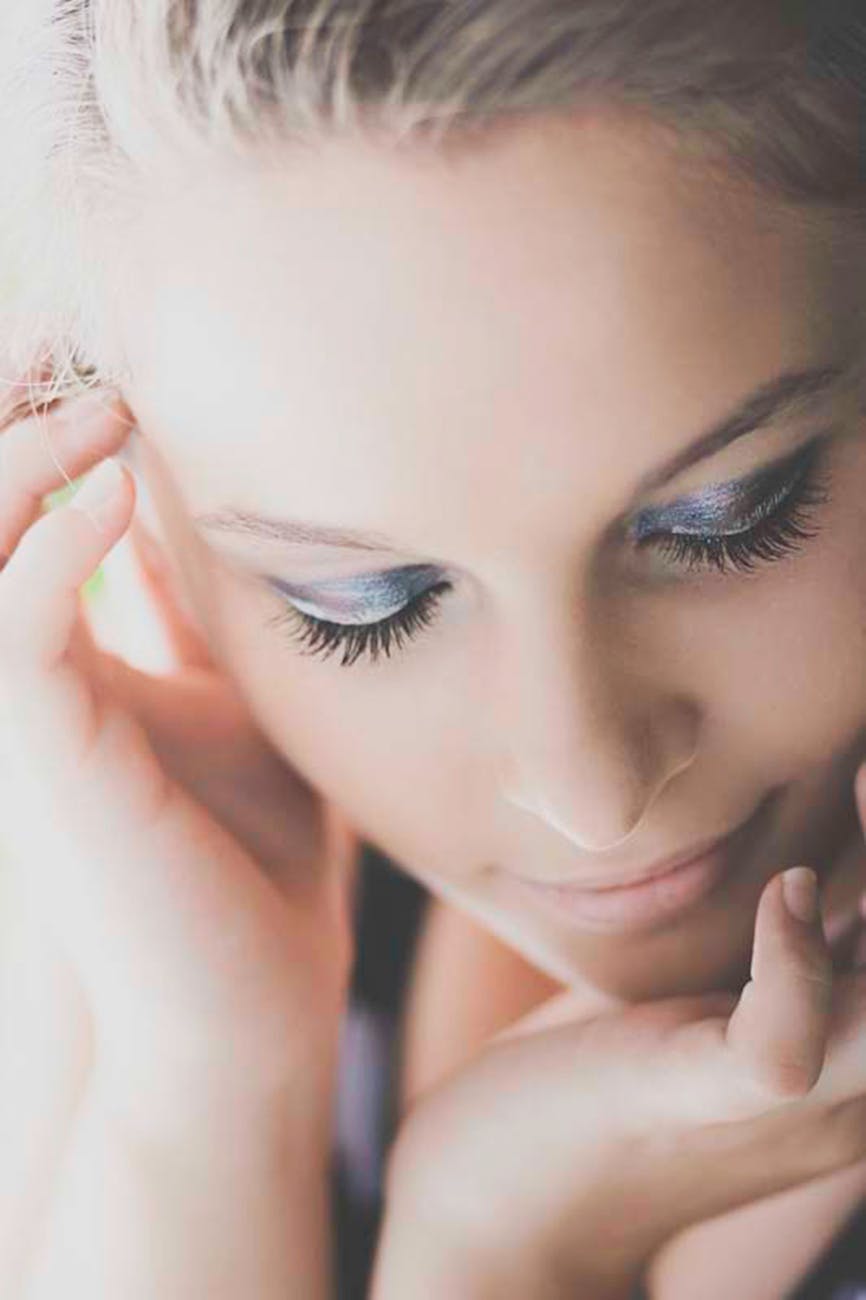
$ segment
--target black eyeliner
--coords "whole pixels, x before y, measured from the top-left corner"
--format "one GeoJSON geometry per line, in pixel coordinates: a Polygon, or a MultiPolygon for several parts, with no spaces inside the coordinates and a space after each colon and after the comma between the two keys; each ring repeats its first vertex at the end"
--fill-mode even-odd
{"type": "Polygon", "coordinates": [[[734,532],[746,529],[753,520],[758,519],[776,502],[783,500],[809,472],[815,460],[836,429],[824,429],[780,460],[756,470],[743,478],[711,485],[692,496],[657,507],[649,507],[637,512],[628,531],[634,541],[641,542],[660,533],[679,533],[699,536],[714,533],[734,532]]]}

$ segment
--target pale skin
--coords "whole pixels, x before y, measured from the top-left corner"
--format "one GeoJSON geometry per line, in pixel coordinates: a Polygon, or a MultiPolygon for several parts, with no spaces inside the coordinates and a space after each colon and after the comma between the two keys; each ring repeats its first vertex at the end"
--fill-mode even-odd
{"type": "Polygon", "coordinates": [[[833,447],[840,485],[816,542],[753,576],[693,575],[604,535],[639,481],[772,376],[842,351],[857,319],[847,304],[826,310],[826,265],[809,278],[816,247],[794,227],[761,230],[767,212],[700,186],[688,190],[648,141],[584,124],[533,131],[449,167],[342,150],[249,184],[217,175],[156,208],[140,239],[140,274],[121,305],[142,458],[190,599],[266,734],[343,808],[357,828],[433,888],[519,947],[554,977],[641,997],[732,985],[744,974],[758,894],[776,862],[815,858],[842,816],[853,833],[850,781],[864,742],[862,499],[856,488],[866,463],[856,391],[734,443],[640,503],[670,502],[774,462],[834,418],[851,432],[833,447]],[[498,866],[541,880],[616,875],[740,823],[772,788],[785,786],[757,865],[682,923],[620,940],[588,933],[519,902],[498,866]],[[261,628],[286,602],[255,574],[319,589],[307,606],[331,618],[363,617],[359,592],[347,616],[323,583],[430,561],[454,584],[434,629],[376,665],[301,654],[288,629],[261,628]],[[191,528],[189,518],[227,506],[389,534],[403,549],[373,552],[281,544],[191,528]],[[766,604],[772,603],[775,637],[766,637],[766,604]],[[503,203],[514,191],[535,201],[503,203]]]}
{"type": "MultiPolygon", "coordinates": [[[[698,1293],[707,1300],[728,1300],[732,1292],[742,1300],[771,1300],[791,1290],[829,1243],[866,1191],[866,1162],[860,1161],[850,1167],[748,1203],[674,1234],[653,1254],[641,1277],[650,1300],[690,1300],[698,1293]]],[[[403,1111],[407,1111],[453,1072],[466,1066],[490,1038],[535,1007],[542,1007],[562,991],[559,985],[464,915],[443,903],[435,903],[428,913],[419,946],[407,1010],[407,1028],[401,1075],[403,1111]]],[[[844,969],[852,958],[863,960],[864,942],[849,930],[827,926],[837,940],[837,966],[844,969]]],[[[587,1015],[594,1010],[593,999],[587,996],[587,1015]]]]}
{"type": "MultiPolygon", "coordinates": [[[[84,575],[129,522],[134,493],[127,473],[99,514],[93,501],[40,513],[40,495],[59,484],[32,419],[4,434],[7,476],[1,548],[12,557],[3,572],[2,761],[7,793],[3,831],[16,945],[5,966],[3,1045],[15,1068],[3,1072],[3,1128],[13,1159],[4,1165],[1,1268],[5,1294],[26,1297],[190,1294],[190,1286],[213,1295],[328,1295],[326,1190],[334,1052],[350,952],[346,899],[355,840],[252,730],[229,684],[178,638],[181,671],[160,684],[97,649],[74,597],[84,575]],[[254,770],[273,805],[251,811],[220,789],[219,766],[202,780],[202,736],[233,750],[241,780],[254,770]],[[29,1099],[24,1052],[32,1067],[53,1066],[53,1087],[29,1099]],[[235,1232],[237,1197],[244,1201],[250,1236],[235,1232]],[[64,1015],[64,1038],[49,1040],[50,1025],[64,1015]],[[199,737],[198,747],[183,742],[183,724],[199,737]],[[14,994],[29,996],[23,1011],[14,994]]],[[[98,420],[75,407],[51,417],[52,441],[76,473],[93,466],[128,435],[128,418],[104,405],[98,420]]]]}
{"type": "MultiPolygon", "coordinates": [[[[816,539],[752,576],[695,575],[631,549],[609,531],[640,480],[772,377],[856,352],[857,313],[817,234],[789,216],[772,221],[756,198],[689,184],[659,140],[603,121],[538,127],[454,164],[341,150],[244,175],[214,169],[152,203],[137,230],[140,274],[129,286],[117,318],[133,376],[125,397],[139,427],[141,456],[171,558],[209,650],[276,751],[342,811],[350,823],[445,900],[511,945],[553,987],[571,989],[570,1024],[580,1020],[580,997],[618,1003],[737,994],[748,978],[758,900],[780,867],[807,861],[818,869],[827,916],[850,913],[863,884],[864,849],[850,782],[863,751],[863,484],[866,468],[858,383],[841,383],[830,402],[742,438],[639,503],[665,504],[775,462],[832,420],[834,484],[816,539]],[[744,869],[702,905],[665,926],[625,936],[590,933],[516,894],[502,868],[542,880],[621,873],[737,823],[778,786],[775,819],[744,869]],[[325,582],[421,562],[439,567],[453,584],[439,621],[390,661],[346,667],[304,655],[265,619],[278,605],[254,574],[321,590],[314,604],[327,616],[325,582]],[[378,532],[397,540],[383,553],[280,544],[194,530],[192,517],[226,507],[378,532]]],[[[764,919],[779,955],[827,970],[816,936],[799,948],[768,891],[764,919]]],[[[855,1160],[853,1139],[831,1160],[815,1126],[812,1162],[779,1169],[766,1194],[855,1160]]],[[[803,1016],[809,1068],[816,1077],[827,1041],[826,1004],[803,1016]]],[[[839,1059],[823,1101],[856,1100],[852,1061],[839,1059]]],[[[714,1210],[755,1199],[759,1189],[731,1176],[714,1210]]],[[[477,1042],[537,1001],[535,991],[476,1031],[477,1042]]],[[[739,1044],[766,1039],[766,1020],[739,1017],[739,1044]]],[[[438,1264],[452,1239],[465,1257],[467,1241],[446,1224],[438,1264]]],[[[394,1271],[411,1236],[397,1217],[394,1271]]]]}

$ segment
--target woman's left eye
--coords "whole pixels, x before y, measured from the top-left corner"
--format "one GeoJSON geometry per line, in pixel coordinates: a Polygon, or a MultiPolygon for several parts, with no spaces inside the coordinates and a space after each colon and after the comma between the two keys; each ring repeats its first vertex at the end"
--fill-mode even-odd
{"type": "Polygon", "coordinates": [[[812,524],[813,509],[829,501],[829,471],[826,466],[827,438],[820,435],[795,455],[797,469],[752,508],[735,529],[714,533],[703,533],[690,529],[648,531],[636,541],[637,548],[650,546],[666,559],[692,570],[715,569],[725,574],[731,570],[752,572],[758,564],[779,560],[798,550],[820,530],[812,524]]]}

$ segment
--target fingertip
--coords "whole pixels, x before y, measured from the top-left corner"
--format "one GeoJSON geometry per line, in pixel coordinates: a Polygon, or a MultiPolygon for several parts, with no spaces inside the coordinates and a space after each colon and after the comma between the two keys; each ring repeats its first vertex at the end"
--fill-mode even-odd
{"type": "Polygon", "coordinates": [[[783,898],[788,911],[795,919],[811,926],[819,917],[820,904],[817,875],[813,868],[805,866],[796,866],[782,872],[782,888],[783,898]]]}
{"type": "Polygon", "coordinates": [[[127,511],[135,499],[134,478],[116,457],[109,456],[100,462],[90,473],[70,503],[70,508],[87,515],[100,532],[104,532],[118,521],[121,503],[125,503],[127,511]],[[131,498],[127,484],[133,484],[131,498]]]}
{"type": "Polygon", "coordinates": [[[819,880],[813,868],[800,864],[777,872],[768,880],[760,897],[755,921],[750,970],[751,977],[761,981],[771,975],[793,950],[812,961],[819,961],[818,950],[830,961],[830,949],[825,936],[819,880]]]}

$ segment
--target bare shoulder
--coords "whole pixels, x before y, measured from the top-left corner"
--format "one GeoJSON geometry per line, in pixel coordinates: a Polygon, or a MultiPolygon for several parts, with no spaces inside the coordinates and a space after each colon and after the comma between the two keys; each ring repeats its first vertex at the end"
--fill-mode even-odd
{"type": "Polygon", "coordinates": [[[488,1038],[564,988],[467,915],[437,899],[429,904],[419,937],[406,1004],[400,1077],[401,1108],[470,1059],[488,1038]]]}

